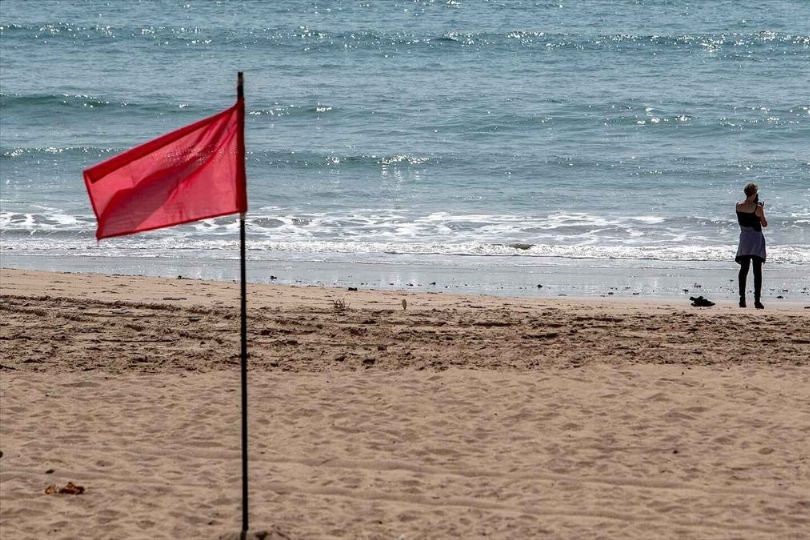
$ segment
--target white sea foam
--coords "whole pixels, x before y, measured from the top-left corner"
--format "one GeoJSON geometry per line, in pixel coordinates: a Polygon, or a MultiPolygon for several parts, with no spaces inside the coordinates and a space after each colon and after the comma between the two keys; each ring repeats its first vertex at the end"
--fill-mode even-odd
{"type": "MultiPolygon", "coordinates": [[[[648,251],[653,258],[699,259],[716,260],[723,257],[718,250],[736,239],[736,223],[731,220],[714,220],[704,217],[673,220],[654,215],[618,216],[589,214],[584,212],[554,213],[542,215],[453,214],[449,212],[435,212],[424,215],[411,215],[407,212],[360,209],[345,213],[287,213],[288,209],[265,207],[248,216],[248,233],[253,246],[264,245],[293,251],[378,253],[419,252],[458,254],[591,257],[596,258],[643,258],[648,251]]],[[[58,238],[60,242],[93,238],[95,219],[91,214],[75,215],[55,208],[39,207],[37,212],[0,212],[3,245],[12,247],[17,238],[38,239],[58,238]]],[[[153,232],[133,240],[119,241],[122,246],[147,246],[163,242],[182,248],[187,245],[215,249],[238,232],[238,220],[226,217],[153,232]]],[[[773,218],[776,231],[808,230],[806,217],[802,212],[785,219],[773,218]]],[[[801,246],[777,234],[775,245],[786,244],[801,246]]],[[[800,248],[795,263],[805,260],[800,248]]]]}
{"type": "MultiPolygon", "coordinates": [[[[306,255],[350,254],[359,257],[397,255],[490,256],[528,258],[554,257],[558,258],[608,260],[616,259],[674,261],[733,261],[736,245],[732,244],[717,245],[695,244],[669,245],[641,245],[619,244],[605,245],[587,240],[577,244],[527,244],[518,242],[494,244],[473,241],[452,243],[409,241],[320,240],[316,239],[285,241],[256,238],[251,236],[247,245],[251,258],[258,259],[306,255]]],[[[239,250],[236,230],[229,237],[159,236],[153,233],[112,239],[99,243],[90,237],[55,237],[48,235],[9,238],[7,234],[2,236],[2,248],[17,253],[41,253],[74,256],[130,256],[179,258],[185,252],[208,252],[211,257],[233,255],[239,250]]],[[[769,262],[798,265],[810,264],[810,248],[799,245],[781,245],[769,247],[769,262]]]]}

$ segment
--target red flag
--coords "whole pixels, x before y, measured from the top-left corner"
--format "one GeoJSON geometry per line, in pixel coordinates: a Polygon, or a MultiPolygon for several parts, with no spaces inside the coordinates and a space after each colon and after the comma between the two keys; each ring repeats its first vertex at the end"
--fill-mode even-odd
{"type": "Polygon", "coordinates": [[[213,116],[167,134],[115,156],[84,171],[84,179],[98,223],[96,235],[99,239],[141,232],[219,216],[247,212],[247,202],[244,157],[244,101],[240,98],[234,106],[213,116]]]}

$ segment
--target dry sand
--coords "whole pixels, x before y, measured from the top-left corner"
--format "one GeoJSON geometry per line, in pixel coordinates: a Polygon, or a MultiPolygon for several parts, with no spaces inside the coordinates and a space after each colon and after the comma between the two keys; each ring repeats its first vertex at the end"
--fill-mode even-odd
{"type": "MultiPolygon", "coordinates": [[[[755,312],[724,304],[707,309],[643,301],[534,300],[250,285],[250,370],[251,528],[271,530],[279,538],[808,538],[810,519],[810,311],[799,304],[755,312]]],[[[2,270],[0,274],[0,451],[0,538],[211,538],[240,529],[240,503],[238,333],[238,286],[228,283],[2,270]],[[87,489],[82,495],[45,495],[48,485],[64,486],[69,480],[87,489]]]]}

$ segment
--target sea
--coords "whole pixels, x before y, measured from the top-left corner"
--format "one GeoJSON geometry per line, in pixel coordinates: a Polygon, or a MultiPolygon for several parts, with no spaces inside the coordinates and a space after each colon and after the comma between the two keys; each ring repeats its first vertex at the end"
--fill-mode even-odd
{"type": "Polygon", "coordinates": [[[94,239],[95,220],[82,179],[83,169],[156,136],[228,108],[235,100],[237,71],[245,72],[248,195],[247,248],[250,280],[286,283],[463,291],[528,295],[678,295],[702,290],[733,297],[737,267],[733,260],[739,231],[733,207],[747,182],[757,182],[768,219],[766,281],[773,295],[808,295],[810,254],[810,0],[305,1],[1,1],[0,12],[0,264],[7,267],[232,279],[238,276],[238,221],[233,216],[99,242],[94,239]]]}

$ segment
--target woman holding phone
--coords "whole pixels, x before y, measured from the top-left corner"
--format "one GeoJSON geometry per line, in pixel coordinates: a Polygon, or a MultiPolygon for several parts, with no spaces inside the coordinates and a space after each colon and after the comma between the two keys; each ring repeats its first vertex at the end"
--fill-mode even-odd
{"type": "Polygon", "coordinates": [[[739,244],[735,260],[740,265],[739,278],[740,307],[746,307],[746,299],[745,295],[746,281],[749,269],[753,262],[755,308],[760,309],[765,308],[761,301],[762,277],[762,266],[766,259],[766,242],[761,228],[768,226],[764,211],[764,203],[759,201],[757,184],[749,183],[744,188],[746,200],[736,203],[736,211],[738,222],[741,228],[739,244]]]}

